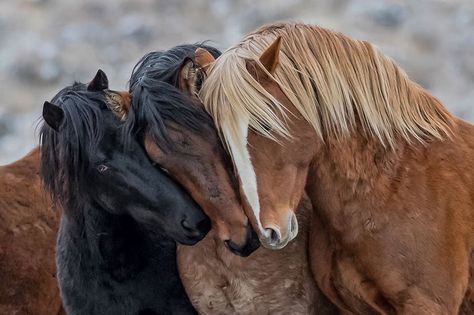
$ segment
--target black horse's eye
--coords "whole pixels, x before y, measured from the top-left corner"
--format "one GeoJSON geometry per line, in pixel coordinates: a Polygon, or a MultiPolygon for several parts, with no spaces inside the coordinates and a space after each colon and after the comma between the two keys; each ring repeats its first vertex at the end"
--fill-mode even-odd
{"type": "Polygon", "coordinates": [[[97,166],[97,170],[101,173],[102,173],[106,172],[109,168],[108,166],[104,164],[101,164],[97,166]]]}

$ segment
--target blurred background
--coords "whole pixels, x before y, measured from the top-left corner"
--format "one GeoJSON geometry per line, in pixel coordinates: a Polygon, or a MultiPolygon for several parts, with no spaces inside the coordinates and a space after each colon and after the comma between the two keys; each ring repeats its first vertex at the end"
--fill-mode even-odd
{"type": "Polygon", "coordinates": [[[394,59],[407,71],[411,78],[440,98],[457,115],[474,122],[474,0],[328,0],[324,1],[294,0],[115,0],[0,0],[0,165],[16,160],[33,148],[38,142],[35,130],[44,100],[48,100],[60,89],[76,80],[88,82],[100,67],[108,74],[112,89],[125,89],[133,65],[146,53],[153,50],[166,49],[178,44],[209,40],[221,50],[236,42],[246,33],[265,23],[281,20],[291,20],[313,23],[346,33],[356,38],[369,40],[394,59]]]}

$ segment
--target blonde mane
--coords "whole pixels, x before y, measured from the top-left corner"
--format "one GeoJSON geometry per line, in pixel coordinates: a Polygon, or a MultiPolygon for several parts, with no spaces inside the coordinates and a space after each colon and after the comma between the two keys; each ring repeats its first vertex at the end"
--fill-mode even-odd
{"type": "Polygon", "coordinates": [[[289,112],[255,80],[246,68],[247,60],[254,60],[265,71],[258,59],[266,48],[280,35],[282,40],[279,65],[272,77],[300,113],[314,128],[323,141],[325,136],[339,137],[349,134],[357,124],[369,135],[376,137],[385,146],[393,147],[397,139],[403,138],[409,142],[417,141],[421,143],[433,138],[440,139],[450,135],[450,129],[453,124],[453,117],[437,99],[407,77],[406,73],[369,43],[351,39],[341,34],[315,26],[295,23],[286,23],[266,26],[246,36],[240,43],[224,52],[209,70],[210,76],[205,80],[200,96],[208,111],[213,117],[220,133],[229,148],[229,141],[239,141],[242,145],[243,122],[266,137],[276,139],[275,135],[290,137],[284,121],[289,112]]]}

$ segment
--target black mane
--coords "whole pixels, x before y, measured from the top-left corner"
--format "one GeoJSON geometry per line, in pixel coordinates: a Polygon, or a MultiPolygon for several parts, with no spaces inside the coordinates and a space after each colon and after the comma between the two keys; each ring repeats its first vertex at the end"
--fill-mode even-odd
{"type": "Polygon", "coordinates": [[[172,122],[181,127],[197,132],[205,132],[205,126],[212,126],[212,120],[200,105],[190,106],[190,103],[196,102],[192,97],[178,89],[179,73],[184,62],[189,59],[194,60],[195,50],[200,47],[206,49],[216,58],[221,54],[217,49],[203,44],[189,44],[177,46],[167,51],[158,51],[149,53],[142,58],[134,68],[129,82],[132,99],[132,103],[124,129],[124,134],[126,138],[136,135],[140,137],[146,132],[150,132],[161,149],[170,149],[172,145],[167,134],[167,122],[172,122]]]}
{"type": "Polygon", "coordinates": [[[103,116],[102,109],[106,108],[104,92],[91,92],[86,90],[86,85],[81,83],[74,83],[74,85],[64,88],[52,99],[52,103],[62,108],[64,112],[64,119],[59,132],[54,130],[43,121],[40,131],[41,159],[41,173],[46,189],[51,193],[53,200],[65,209],[74,209],[69,198],[76,195],[75,191],[87,184],[87,178],[81,178],[81,174],[85,174],[88,158],[96,148],[103,134],[103,116]]]}

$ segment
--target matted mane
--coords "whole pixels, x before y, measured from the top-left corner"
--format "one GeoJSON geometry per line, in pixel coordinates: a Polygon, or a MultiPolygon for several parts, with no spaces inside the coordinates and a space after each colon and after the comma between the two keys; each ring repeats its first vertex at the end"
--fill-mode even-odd
{"type": "Polygon", "coordinates": [[[204,82],[200,96],[229,148],[229,141],[235,141],[242,132],[242,121],[248,121],[251,128],[267,137],[276,139],[275,135],[289,136],[283,117],[287,117],[288,111],[254,79],[246,67],[247,60],[254,60],[269,76],[273,78],[299,112],[314,128],[323,141],[327,137],[340,137],[348,134],[359,124],[367,135],[375,136],[385,146],[393,146],[397,139],[405,139],[409,142],[418,141],[422,143],[430,139],[441,139],[449,135],[453,117],[437,99],[407,77],[406,73],[369,43],[351,39],[341,34],[315,26],[295,23],[268,25],[248,35],[237,45],[228,49],[209,70],[212,74],[204,82]],[[258,60],[262,53],[279,36],[281,36],[280,63],[272,77],[258,60]]]}
{"type": "Polygon", "coordinates": [[[213,128],[212,119],[202,106],[192,103],[196,102],[193,98],[182,91],[178,87],[179,73],[184,62],[189,59],[194,60],[195,50],[200,47],[208,50],[217,58],[221,53],[215,48],[202,44],[187,44],[178,46],[166,51],[158,51],[149,53],[142,58],[134,68],[129,83],[132,96],[132,102],[125,125],[124,132],[125,137],[129,138],[136,135],[142,136],[144,132],[149,131],[160,148],[165,149],[172,147],[172,143],[169,139],[166,123],[173,122],[178,126],[197,132],[206,132],[205,127],[213,128]]]}
{"type": "Polygon", "coordinates": [[[58,133],[45,123],[41,126],[40,133],[41,157],[41,173],[45,187],[51,194],[54,201],[64,209],[75,209],[71,202],[77,202],[76,193],[81,185],[88,185],[87,179],[83,175],[87,169],[88,156],[92,155],[103,135],[104,122],[102,110],[107,108],[104,92],[91,92],[86,90],[86,84],[76,83],[74,85],[63,89],[52,99],[52,103],[60,107],[64,113],[64,120],[58,133]]]}

